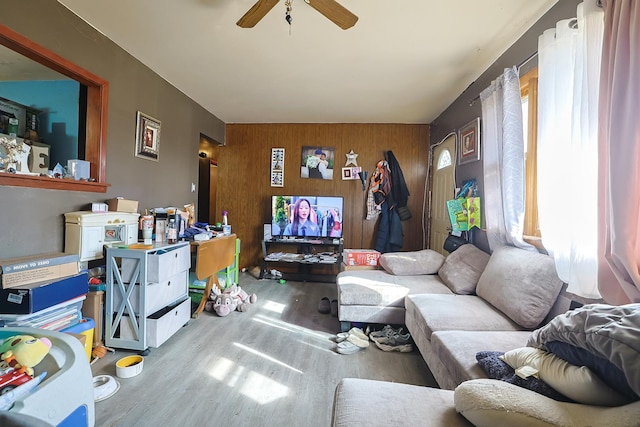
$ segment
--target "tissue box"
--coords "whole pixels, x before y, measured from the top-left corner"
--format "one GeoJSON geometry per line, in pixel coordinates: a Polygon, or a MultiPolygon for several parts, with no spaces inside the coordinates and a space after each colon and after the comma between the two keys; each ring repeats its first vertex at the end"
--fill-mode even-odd
{"type": "Polygon", "coordinates": [[[88,161],[73,159],[75,160],[68,160],[67,168],[69,173],[73,176],[75,180],[79,180],[83,179],[88,180],[90,176],[90,164],[88,161]]]}
{"type": "Polygon", "coordinates": [[[109,211],[127,212],[136,213],[138,212],[138,201],[124,199],[118,198],[107,200],[109,211]]]}

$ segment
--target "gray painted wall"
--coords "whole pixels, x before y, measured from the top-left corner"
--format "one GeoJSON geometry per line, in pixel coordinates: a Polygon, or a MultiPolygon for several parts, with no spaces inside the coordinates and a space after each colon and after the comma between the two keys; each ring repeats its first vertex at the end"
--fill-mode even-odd
{"type": "MultiPolygon", "coordinates": [[[[576,7],[583,0],[559,0],[557,4],[552,8],[519,39],[495,62],[478,78],[438,117],[430,125],[430,144],[437,144],[449,133],[457,130],[475,118],[482,116],[481,103],[476,97],[508,68],[522,64],[533,54],[537,52],[538,37],[544,30],[554,27],[558,20],[576,17],[576,7]]],[[[478,182],[478,191],[483,203],[484,190],[482,161],[456,166],[456,183],[458,187],[467,179],[476,178],[478,182]]],[[[483,250],[488,251],[488,245],[484,231],[474,229],[469,238],[483,250]]],[[[525,63],[520,71],[521,75],[531,70],[537,63],[537,56],[525,63]]],[[[480,212],[484,212],[484,204],[482,203],[480,212]]],[[[482,222],[484,227],[484,214],[482,222]]]]}
{"type": "Polygon", "coordinates": [[[167,206],[178,206],[197,201],[197,192],[191,193],[191,183],[198,183],[198,146],[201,132],[217,141],[224,141],[224,123],[185,95],[58,3],[50,0],[3,0],[0,22],[52,51],[109,81],[109,99],[107,145],[107,182],[111,185],[106,194],[0,186],[0,204],[3,220],[0,230],[0,258],[36,254],[64,249],[64,212],[89,209],[91,203],[118,196],[138,200],[140,209],[167,206]],[[134,157],[136,114],[138,109],[162,122],[159,163],[134,157]]]}

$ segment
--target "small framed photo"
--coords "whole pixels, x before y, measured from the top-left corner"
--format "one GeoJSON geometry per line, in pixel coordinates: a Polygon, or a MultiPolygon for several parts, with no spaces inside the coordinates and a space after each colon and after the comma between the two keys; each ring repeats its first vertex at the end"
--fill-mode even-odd
{"type": "Polygon", "coordinates": [[[342,179],[345,180],[356,180],[360,179],[358,173],[362,170],[361,167],[343,167],[342,170],[342,179]]]}
{"type": "Polygon", "coordinates": [[[159,158],[160,133],[161,127],[161,122],[154,118],[139,111],[137,113],[136,132],[135,156],[158,162],[159,158]]]}
{"type": "Polygon", "coordinates": [[[458,164],[463,164],[475,161],[480,160],[480,118],[476,118],[461,128],[458,132],[458,164]]]}

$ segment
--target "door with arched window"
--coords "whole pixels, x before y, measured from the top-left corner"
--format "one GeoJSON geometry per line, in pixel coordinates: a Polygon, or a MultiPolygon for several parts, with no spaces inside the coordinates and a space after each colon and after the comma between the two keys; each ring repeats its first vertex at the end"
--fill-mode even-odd
{"type": "Polygon", "coordinates": [[[444,243],[449,233],[451,226],[446,205],[447,201],[453,199],[455,192],[455,177],[456,137],[453,133],[439,145],[432,148],[433,152],[431,169],[433,170],[430,203],[430,219],[429,228],[430,232],[429,243],[430,248],[446,256],[448,253],[443,248],[444,243]]]}

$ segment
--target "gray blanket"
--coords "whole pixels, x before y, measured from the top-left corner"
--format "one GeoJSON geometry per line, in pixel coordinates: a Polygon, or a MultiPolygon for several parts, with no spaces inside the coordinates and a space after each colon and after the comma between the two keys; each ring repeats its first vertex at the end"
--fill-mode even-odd
{"type": "Polygon", "coordinates": [[[640,303],[617,306],[612,306],[604,304],[595,304],[587,305],[558,316],[546,325],[531,334],[527,346],[541,348],[549,351],[545,344],[555,341],[563,342],[588,351],[599,357],[609,361],[623,372],[629,385],[636,394],[640,395],[640,303]]]}

